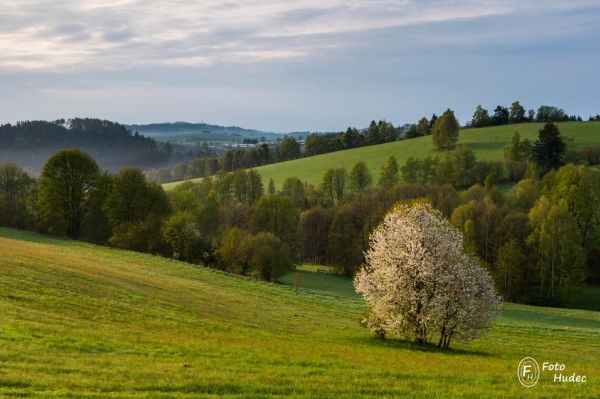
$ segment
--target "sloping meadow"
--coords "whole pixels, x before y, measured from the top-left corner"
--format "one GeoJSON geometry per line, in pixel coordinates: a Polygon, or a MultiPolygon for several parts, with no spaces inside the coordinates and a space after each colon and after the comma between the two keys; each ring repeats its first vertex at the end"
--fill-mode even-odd
{"type": "MultiPolygon", "coordinates": [[[[330,291],[301,286],[297,293],[292,287],[252,281],[162,258],[89,245],[0,228],[0,397],[162,398],[233,397],[415,397],[600,397],[600,312],[529,307],[506,303],[491,334],[472,344],[440,351],[432,346],[416,346],[399,337],[380,341],[359,323],[368,310],[357,295],[344,295],[345,289],[330,291]],[[543,363],[565,365],[562,375],[586,375],[586,383],[554,382],[554,371],[542,370],[538,383],[530,389],[521,385],[516,373],[520,361],[527,356],[537,359],[541,370],[543,363]]],[[[349,280],[340,279],[324,284],[352,284],[349,280]]]]}
{"type": "MultiPolygon", "coordinates": [[[[408,157],[423,158],[428,155],[443,158],[445,153],[434,148],[430,136],[417,138],[335,152],[279,163],[261,166],[254,169],[260,173],[265,187],[272,178],[278,191],[287,177],[297,176],[301,181],[318,186],[321,182],[327,169],[345,167],[349,173],[358,161],[364,161],[376,182],[379,177],[380,169],[386,162],[387,158],[391,155],[395,156],[400,167],[404,166],[408,157]]],[[[467,146],[472,149],[478,160],[499,161],[504,160],[504,148],[509,145],[511,137],[515,131],[520,132],[521,140],[527,139],[532,143],[538,139],[539,130],[543,128],[544,123],[524,123],[460,130],[458,145],[467,146]]],[[[600,145],[600,122],[560,122],[555,124],[560,128],[561,135],[573,138],[575,146],[580,148],[586,145],[600,145]]],[[[182,182],[166,183],[162,186],[168,191],[182,182]]],[[[191,181],[199,182],[201,178],[191,181]]]]}

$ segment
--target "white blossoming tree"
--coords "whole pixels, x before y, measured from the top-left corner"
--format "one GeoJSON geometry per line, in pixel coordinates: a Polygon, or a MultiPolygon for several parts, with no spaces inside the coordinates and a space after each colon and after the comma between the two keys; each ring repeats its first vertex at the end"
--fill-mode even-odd
{"type": "Polygon", "coordinates": [[[370,248],[365,254],[366,264],[356,276],[354,282],[356,290],[363,295],[372,310],[372,314],[364,320],[365,324],[382,338],[386,332],[405,336],[419,343],[429,342],[434,336],[439,336],[439,346],[449,347],[451,339],[468,342],[479,337],[490,328],[500,304],[500,298],[496,295],[490,275],[479,264],[476,258],[464,252],[462,234],[426,201],[415,201],[411,203],[399,203],[387,214],[383,222],[375,229],[370,239],[370,248]]]}

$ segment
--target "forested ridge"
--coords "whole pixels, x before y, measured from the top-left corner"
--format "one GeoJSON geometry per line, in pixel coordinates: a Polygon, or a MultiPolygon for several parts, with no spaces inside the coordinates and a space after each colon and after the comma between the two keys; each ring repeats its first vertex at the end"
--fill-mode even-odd
{"type": "Polygon", "coordinates": [[[49,156],[58,150],[68,148],[79,148],[92,155],[103,169],[115,171],[124,166],[136,166],[147,168],[165,165],[168,159],[168,154],[160,150],[154,140],[127,129],[121,124],[105,120],[89,118],[75,118],[66,120],[62,119],[51,121],[21,121],[14,124],[0,125],[0,162],[15,162],[34,171],[39,171],[49,156]]]}

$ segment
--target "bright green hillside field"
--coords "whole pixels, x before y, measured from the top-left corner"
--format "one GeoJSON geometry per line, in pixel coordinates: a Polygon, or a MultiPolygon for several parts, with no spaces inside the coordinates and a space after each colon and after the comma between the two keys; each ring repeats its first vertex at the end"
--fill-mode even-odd
{"type": "MultiPolygon", "coordinates": [[[[337,152],[291,161],[263,166],[255,169],[261,173],[265,186],[271,177],[279,190],[285,179],[291,176],[297,176],[303,181],[317,185],[321,183],[323,175],[327,169],[345,167],[349,172],[355,163],[362,160],[367,164],[376,181],[381,167],[390,155],[395,155],[400,166],[404,165],[407,158],[411,156],[421,158],[427,155],[442,157],[444,152],[434,149],[430,136],[337,152]]],[[[511,137],[515,130],[519,132],[522,139],[527,138],[533,143],[537,139],[539,130],[543,127],[544,123],[527,123],[520,124],[460,130],[458,145],[466,145],[472,149],[479,160],[503,160],[503,148],[507,146],[511,137]]],[[[557,123],[562,135],[574,138],[576,146],[580,147],[589,144],[600,144],[600,122],[565,122],[557,123]]],[[[164,185],[166,191],[179,183],[169,183],[164,185]]]]}
{"type": "Polygon", "coordinates": [[[367,310],[360,298],[348,288],[349,280],[323,274],[327,280],[319,282],[318,273],[305,280],[298,293],[286,285],[275,285],[243,279],[170,260],[0,228],[0,397],[81,398],[248,398],[280,397],[301,398],[353,398],[357,397],[410,398],[491,398],[498,397],[567,398],[600,397],[600,312],[539,308],[506,304],[490,335],[470,345],[456,344],[449,350],[415,346],[398,338],[379,341],[358,323],[367,310]],[[539,361],[565,364],[564,375],[586,375],[586,383],[553,383],[553,372],[543,371],[538,384],[531,388],[522,387],[517,378],[518,363],[528,355],[539,361]]]}

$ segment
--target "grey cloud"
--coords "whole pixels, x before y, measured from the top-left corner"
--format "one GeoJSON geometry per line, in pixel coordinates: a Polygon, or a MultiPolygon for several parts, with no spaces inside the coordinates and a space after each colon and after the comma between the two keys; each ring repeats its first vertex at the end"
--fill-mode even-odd
{"type": "Polygon", "coordinates": [[[129,41],[134,37],[135,37],[135,33],[131,30],[126,28],[111,30],[110,28],[106,28],[102,35],[103,40],[114,43],[125,43],[129,41]]]}
{"type": "MultiPolygon", "coordinates": [[[[291,3],[282,6],[272,3],[273,12],[263,13],[261,17],[252,18],[252,5],[233,2],[221,3],[204,9],[201,5],[193,6],[186,2],[171,3],[170,8],[182,7],[188,14],[161,12],[157,8],[162,2],[130,3],[122,7],[108,7],[97,9],[82,9],[74,6],[79,3],[60,2],[55,0],[32,6],[25,6],[23,15],[43,14],[43,21],[49,28],[40,32],[38,38],[63,42],[90,42],[88,50],[78,54],[88,54],[79,61],[85,64],[111,66],[112,59],[119,66],[127,57],[134,58],[139,62],[169,62],[169,57],[196,57],[215,56],[214,62],[228,58],[228,54],[244,51],[299,51],[316,55],[323,51],[338,48],[358,47],[371,41],[371,32],[378,32],[381,25],[385,26],[390,18],[417,15],[427,9],[444,6],[448,7],[448,2],[432,1],[423,2],[385,1],[358,2],[351,5],[340,3],[324,8],[314,1],[313,6],[290,7],[291,3]],[[99,32],[101,41],[113,44],[110,52],[101,51],[101,64],[96,58],[100,53],[94,47],[101,44],[91,38],[99,32]],[[247,14],[240,14],[241,20],[224,20],[219,12],[238,12],[243,6],[248,10],[247,14]],[[362,33],[353,34],[354,21],[363,21],[362,33]],[[179,32],[178,39],[167,39],[174,32],[179,32]],[[325,28],[322,34],[310,34],[314,25],[316,33],[325,28]],[[208,10],[217,11],[213,16],[208,10]],[[77,23],[65,23],[65,21],[77,21],[77,23]],[[348,41],[353,36],[357,41],[348,41]],[[336,26],[329,32],[329,26],[336,26]]],[[[437,29],[443,29],[444,22],[412,25],[414,30],[424,32],[422,37],[415,39],[420,42],[445,40],[431,33],[437,29]]],[[[454,27],[455,31],[444,39],[468,42],[473,40],[471,31],[459,35],[460,28],[454,27]]],[[[503,4],[510,8],[514,1],[497,2],[478,2],[478,7],[488,4],[503,4]]],[[[451,2],[457,8],[469,6],[468,0],[451,2]]],[[[29,27],[36,25],[29,20],[29,27]]],[[[403,31],[410,36],[411,32],[403,31]]]]}
{"type": "Polygon", "coordinates": [[[40,32],[38,36],[42,37],[46,35],[57,36],[63,41],[68,43],[81,42],[87,41],[92,37],[85,25],[78,23],[73,24],[67,24],[59,25],[53,29],[46,30],[40,32]]]}
{"type": "Polygon", "coordinates": [[[300,8],[288,11],[280,12],[276,13],[275,17],[271,19],[271,23],[278,24],[292,24],[305,23],[309,21],[319,19],[331,17],[333,15],[347,12],[349,8],[344,5],[337,6],[326,8],[300,8]]]}
{"type": "Polygon", "coordinates": [[[13,13],[0,13],[0,33],[4,32],[9,33],[17,31],[34,23],[35,19],[29,16],[13,13]]]}
{"type": "Polygon", "coordinates": [[[215,10],[231,10],[240,9],[242,6],[240,4],[232,2],[223,2],[219,4],[212,7],[215,10]]]}
{"type": "Polygon", "coordinates": [[[68,35],[73,34],[79,34],[82,32],[86,31],[87,29],[83,24],[79,23],[73,23],[69,24],[66,24],[58,25],[53,31],[58,34],[64,34],[68,35]]]}
{"type": "MultiPolygon", "coordinates": [[[[468,119],[479,101],[487,108],[519,99],[527,107],[537,107],[542,101],[562,106],[568,112],[592,113],[598,89],[596,65],[600,64],[600,7],[581,0],[564,8],[559,1],[547,1],[555,8],[547,9],[539,2],[523,0],[524,8],[512,6],[516,1],[488,1],[490,6],[505,5],[505,9],[492,15],[405,24],[431,8],[450,3],[388,1],[333,4],[329,9],[309,0],[296,5],[274,3],[258,16],[253,14],[252,4],[234,3],[184,8],[189,13],[156,11],[159,2],[148,1],[143,8],[131,5],[104,10],[79,10],[68,0],[60,7],[50,1],[47,16],[24,14],[15,28],[21,31],[43,25],[47,27],[40,40],[62,43],[68,40],[89,40],[72,48],[83,55],[78,65],[55,74],[38,71],[13,74],[0,69],[0,89],[7,88],[11,94],[0,100],[4,117],[27,119],[43,117],[54,118],[84,113],[91,108],[103,117],[132,123],[158,118],[210,120],[274,130],[341,129],[348,125],[362,126],[374,118],[391,120],[398,125],[452,107],[463,122],[468,119]],[[303,54],[299,57],[277,58],[248,62],[247,54],[279,51],[303,54]],[[104,92],[114,90],[114,101],[106,104],[91,97],[86,100],[85,93],[104,92]],[[121,100],[119,89],[149,94],[140,102],[121,100]],[[185,65],[185,60],[205,57],[213,62],[185,65]],[[304,27],[328,27],[337,24],[334,29],[306,33],[304,27]],[[352,29],[354,21],[363,24],[363,29],[352,29]],[[61,93],[61,101],[46,93],[61,93]],[[68,100],[69,89],[77,100],[68,100]],[[287,26],[286,35],[277,33],[287,26]],[[549,77],[557,84],[547,85],[549,77]],[[269,115],[278,114],[276,122],[269,115]]],[[[39,61],[54,59],[52,54],[18,55],[22,60],[39,61]]],[[[457,0],[449,5],[464,8],[471,3],[457,0]]],[[[0,14],[0,41],[3,29],[1,21],[11,22],[0,14]]],[[[176,2],[169,5],[187,7],[186,2],[176,2]]]]}

